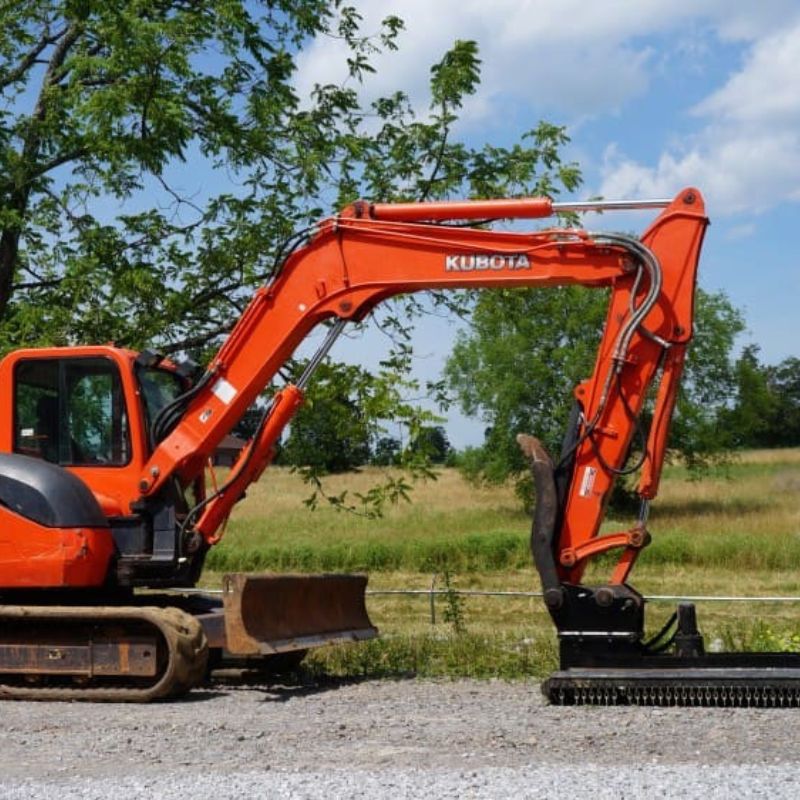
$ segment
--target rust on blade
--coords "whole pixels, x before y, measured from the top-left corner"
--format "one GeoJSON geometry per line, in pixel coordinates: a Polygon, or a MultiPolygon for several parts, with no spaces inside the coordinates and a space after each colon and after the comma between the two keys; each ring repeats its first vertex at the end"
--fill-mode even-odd
{"type": "Polygon", "coordinates": [[[294,574],[257,574],[236,573],[225,575],[223,581],[223,597],[225,621],[226,649],[233,654],[242,655],[272,654],[318,646],[328,643],[367,639],[377,637],[377,630],[369,620],[365,603],[366,576],[349,574],[298,575],[294,574]]]}

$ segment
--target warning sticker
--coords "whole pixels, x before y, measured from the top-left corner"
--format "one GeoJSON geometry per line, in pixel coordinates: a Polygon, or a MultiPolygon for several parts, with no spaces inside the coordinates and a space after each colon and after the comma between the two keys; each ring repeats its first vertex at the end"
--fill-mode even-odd
{"type": "Polygon", "coordinates": [[[226,405],[230,404],[237,392],[233,385],[223,378],[219,378],[213,386],[211,391],[218,399],[226,405]]]}
{"type": "Polygon", "coordinates": [[[586,467],[584,470],[580,485],[579,494],[580,497],[588,497],[592,492],[597,472],[596,468],[590,467],[586,467]]]}

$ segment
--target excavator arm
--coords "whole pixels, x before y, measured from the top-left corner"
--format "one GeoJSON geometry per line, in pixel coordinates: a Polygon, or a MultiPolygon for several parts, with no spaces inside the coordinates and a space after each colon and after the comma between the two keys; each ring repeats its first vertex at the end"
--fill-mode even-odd
{"type": "MultiPolygon", "coordinates": [[[[561,526],[557,537],[557,580],[577,581],[588,558],[613,546],[622,549],[622,560],[612,579],[621,584],[643,539],[637,531],[597,539],[606,498],[629,450],[645,400],[660,371],[664,374],[646,450],[646,498],[654,495],[665,446],[667,425],[684,350],[691,335],[696,266],[707,217],[698,191],[688,188],[671,201],[641,239],[561,227],[527,234],[441,224],[446,221],[544,217],[576,207],[541,199],[393,205],[357,203],[318,225],[308,244],[293,252],[269,285],[259,290],[182,409],[181,418],[157,445],[142,475],[133,502],[155,496],[176,475],[184,485],[196,479],[209,455],[313,328],[327,320],[335,320],[317,361],[326,353],[346,321],[363,319],[375,305],[394,295],[428,289],[543,287],[573,284],[610,289],[609,311],[593,374],[574,390],[581,420],[571,454],[573,479],[559,501],[561,526]]],[[[267,466],[275,443],[301,403],[308,374],[295,386],[290,384],[275,395],[255,436],[243,451],[229,481],[191,514],[189,527],[209,544],[216,542],[220,526],[247,487],[267,466]]]]}

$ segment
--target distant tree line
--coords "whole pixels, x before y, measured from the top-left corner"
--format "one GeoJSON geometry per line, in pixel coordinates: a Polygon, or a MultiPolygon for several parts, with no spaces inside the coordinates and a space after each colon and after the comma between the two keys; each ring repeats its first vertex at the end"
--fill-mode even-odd
{"type": "Polygon", "coordinates": [[[369,465],[384,467],[403,466],[409,458],[415,459],[421,457],[432,465],[456,465],[457,455],[450,443],[444,428],[439,425],[421,427],[414,438],[405,445],[398,437],[384,435],[372,440],[356,422],[350,426],[346,436],[338,436],[335,415],[339,409],[329,407],[323,410],[312,411],[295,420],[284,445],[280,448],[274,463],[288,466],[313,467],[320,474],[345,472],[369,465]]]}
{"type": "MultiPolygon", "coordinates": [[[[501,481],[517,473],[513,459],[516,455],[512,425],[500,423],[496,410],[489,419],[484,445],[459,453],[452,447],[444,427],[426,420],[417,421],[407,442],[391,435],[364,408],[369,406],[371,386],[362,376],[360,368],[325,365],[310,400],[298,413],[274,461],[278,464],[312,468],[321,474],[343,472],[365,466],[403,466],[416,459],[424,459],[427,463],[462,467],[468,474],[478,478],[501,481]]],[[[701,352],[701,364],[718,364],[713,375],[703,377],[696,367],[688,372],[690,383],[684,390],[684,404],[674,421],[672,443],[691,462],[699,456],[745,448],[770,448],[800,446],[800,358],[790,357],[773,366],[760,362],[758,345],[747,345],[737,360],[731,360],[727,370],[722,368],[736,332],[740,329],[740,321],[732,307],[723,302],[728,318],[722,348],[717,340],[715,358],[701,352]],[[707,390],[710,383],[715,383],[713,395],[707,390]]],[[[524,397],[507,398],[509,386],[502,388],[496,374],[490,370],[492,390],[499,393],[505,404],[493,397],[494,409],[509,405],[528,418],[518,425],[550,433],[555,449],[563,415],[555,399],[559,384],[573,380],[565,363],[546,383],[546,374],[539,375],[539,384],[524,383],[524,397]],[[540,401],[552,413],[538,425],[528,394],[544,389],[549,394],[540,401]]],[[[247,439],[254,432],[260,413],[251,409],[236,430],[247,439]]],[[[720,297],[700,296],[701,311],[720,297]]],[[[471,371],[483,363],[473,355],[469,362],[471,371]]],[[[454,357],[450,363],[451,373],[459,365],[454,357]]],[[[574,341],[567,351],[576,353],[574,341]]],[[[716,320],[726,315],[714,314],[716,320]]]]}
{"type": "MultiPolygon", "coordinates": [[[[290,427],[279,448],[273,463],[310,469],[316,474],[333,474],[353,470],[366,465],[413,467],[420,464],[442,465],[452,460],[455,454],[444,429],[428,411],[415,414],[411,406],[405,406],[409,415],[405,441],[398,436],[390,436],[379,416],[380,410],[388,401],[394,405],[393,394],[403,389],[389,372],[384,375],[385,380],[378,380],[360,366],[324,362],[318,369],[306,401],[292,420],[290,427]]],[[[247,412],[233,432],[248,440],[257,428],[263,409],[255,406],[247,412]]],[[[292,374],[301,372],[306,362],[297,362],[292,365],[292,374]]]]}
{"type": "Polygon", "coordinates": [[[776,365],[762,364],[759,359],[759,348],[756,344],[745,347],[735,366],[735,396],[730,406],[719,410],[719,430],[724,434],[728,445],[734,448],[770,448],[800,446],[800,358],[788,357],[776,365]]]}

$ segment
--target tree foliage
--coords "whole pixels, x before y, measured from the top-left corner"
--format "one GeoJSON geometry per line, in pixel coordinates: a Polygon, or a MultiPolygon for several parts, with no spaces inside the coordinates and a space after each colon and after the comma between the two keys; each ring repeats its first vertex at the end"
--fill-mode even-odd
{"type": "Polygon", "coordinates": [[[430,109],[420,118],[401,89],[363,107],[358,90],[374,69],[369,60],[380,49],[395,49],[403,22],[389,16],[375,37],[362,34],[358,14],[339,0],[207,0],[34,0],[23,4],[2,0],[4,28],[0,32],[0,306],[0,348],[26,344],[113,340],[134,347],[156,343],[169,352],[213,346],[236,318],[252,290],[268,274],[275,252],[294,230],[361,195],[374,200],[439,197],[452,193],[509,194],[530,190],[543,170],[554,187],[572,171],[551,158],[563,138],[562,130],[544,124],[513,148],[472,148],[451,140],[450,131],[465,98],[478,86],[480,62],[474,42],[457,42],[431,70],[430,109]],[[336,36],[346,44],[346,81],[317,86],[309,98],[294,89],[298,55],[309,41],[318,36],[336,36]]]}
{"type": "MultiPolygon", "coordinates": [[[[340,0],[33,0],[24,3],[0,0],[4,21],[0,41],[0,351],[19,346],[111,341],[131,347],[156,346],[168,353],[189,352],[202,362],[233,324],[255,288],[269,275],[285,241],[294,231],[360,196],[376,201],[545,194],[552,196],[579,184],[578,166],[560,160],[566,134],[561,127],[542,122],[510,147],[468,146],[451,135],[465,102],[481,79],[477,44],[458,40],[431,69],[428,108],[415,108],[402,87],[366,103],[360,91],[372,73],[375,53],[398,47],[404,25],[397,16],[388,16],[375,34],[365,36],[358,13],[340,0]],[[298,58],[315,37],[336,36],[345,46],[344,80],[317,85],[308,97],[296,89],[298,58]]],[[[380,311],[380,324],[394,342],[385,365],[401,386],[411,364],[410,322],[429,305],[409,296],[380,311]]],[[[408,412],[400,395],[374,412],[414,424],[421,415],[408,412]]],[[[463,311],[463,296],[430,295],[430,302],[463,311]]]]}
{"type": "MultiPolygon", "coordinates": [[[[279,451],[278,462],[296,468],[315,488],[307,503],[314,507],[321,498],[340,508],[369,516],[379,516],[385,503],[408,499],[409,485],[404,477],[387,472],[382,483],[361,494],[357,493],[351,498],[347,490],[335,496],[328,495],[320,480],[322,475],[353,470],[370,462],[374,453],[376,466],[403,466],[415,478],[434,478],[429,463],[437,463],[428,450],[411,446],[403,448],[400,441],[386,436],[385,423],[388,419],[407,430],[411,444],[421,439],[437,419],[433,413],[407,400],[406,396],[417,392],[419,388],[414,378],[399,376],[391,359],[372,372],[357,365],[323,362],[314,374],[305,402],[291,422],[288,437],[279,451]]],[[[295,378],[306,368],[308,362],[298,361],[290,365],[295,378]]]]}
{"type": "Polygon", "coordinates": [[[335,369],[326,364],[320,368],[313,398],[300,409],[292,421],[289,435],[280,452],[280,463],[314,468],[318,473],[336,473],[351,470],[366,463],[369,459],[371,439],[375,422],[367,417],[359,400],[360,389],[366,389],[369,383],[360,367],[339,365],[335,369]]]}
{"type": "Polygon", "coordinates": [[[387,435],[382,435],[376,440],[371,457],[370,463],[376,466],[384,467],[399,465],[401,461],[402,443],[398,438],[387,435]]]}
{"type": "Polygon", "coordinates": [[[777,401],[777,410],[773,418],[771,441],[772,446],[795,446],[800,445],[800,358],[794,357],[789,357],[780,362],[777,366],[768,368],[768,384],[777,401]]]}
{"type": "Polygon", "coordinates": [[[421,454],[433,464],[445,464],[453,451],[445,430],[441,425],[428,425],[421,428],[410,444],[412,452],[421,454]]]}
{"type": "MultiPolygon", "coordinates": [[[[483,293],[475,298],[469,333],[457,341],[446,367],[447,382],[466,414],[481,416],[487,425],[483,447],[468,454],[464,466],[475,476],[498,482],[515,475],[525,483],[528,471],[515,440],[518,433],[532,433],[541,438],[551,453],[559,453],[573,399],[572,388],[592,372],[607,310],[608,293],[582,287],[561,287],[553,289],[483,293]]],[[[722,442],[715,437],[715,416],[733,390],[733,372],[729,357],[735,337],[743,328],[742,318],[724,295],[699,292],[696,307],[697,333],[693,342],[672,430],[672,446],[682,452],[693,465],[721,449],[722,442]]]]}
{"type": "Polygon", "coordinates": [[[695,305],[694,335],[688,351],[686,366],[677,404],[670,429],[669,446],[684,462],[694,474],[700,474],[709,463],[728,457],[731,441],[719,423],[721,413],[735,393],[733,354],[736,339],[745,329],[744,317],[723,292],[710,293],[698,289],[695,305]]]}
{"type": "Polygon", "coordinates": [[[793,357],[786,358],[777,365],[765,365],[760,362],[758,345],[746,346],[736,363],[735,374],[735,397],[729,408],[723,409],[720,418],[720,428],[725,431],[733,447],[783,447],[800,445],[800,359],[793,357]]]}
{"type": "MultiPolygon", "coordinates": [[[[0,33],[0,177],[0,314],[4,317],[2,344],[115,340],[133,346],[155,341],[173,351],[212,342],[238,314],[244,297],[265,271],[277,243],[320,209],[311,201],[330,186],[330,164],[342,157],[359,117],[354,91],[332,86],[321,87],[305,106],[292,85],[297,50],[313,35],[343,35],[351,51],[350,74],[356,80],[364,71],[372,41],[359,35],[352,13],[323,0],[274,0],[252,4],[237,0],[34,0],[28,3],[3,2],[3,29],[0,33]]],[[[378,38],[391,48],[401,22],[391,17],[378,38]]]]}

